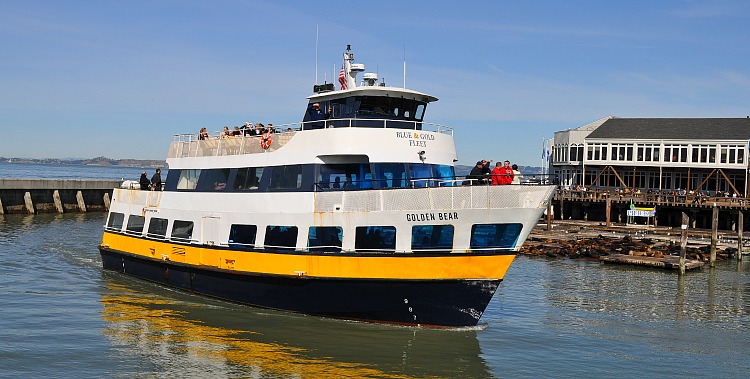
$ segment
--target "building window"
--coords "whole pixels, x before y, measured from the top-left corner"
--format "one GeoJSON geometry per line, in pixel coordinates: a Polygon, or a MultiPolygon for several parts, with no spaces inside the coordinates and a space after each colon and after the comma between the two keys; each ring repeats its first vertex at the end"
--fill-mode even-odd
{"type": "Polygon", "coordinates": [[[470,248],[474,251],[489,251],[497,249],[510,249],[514,247],[522,229],[522,223],[513,223],[511,224],[476,224],[472,225],[470,248]]]}
{"type": "Polygon", "coordinates": [[[168,220],[160,218],[154,218],[156,217],[150,219],[147,235],[149,237],[160,239],[164,239],[167,230],[168,220]]]}
{"type": "Polygon", "coordinates": [[[413,251],[420,250],[449,252],[453,249],[454,225],[413,225],[412,230],[411,248],[413,251]]]}
{"type": "Polygon", "coordinates": [[[257,225],[231,224],[230,231],[228,241],[230,247],[237,248],[241,248],[245,249],[252,248],[255,244],[257,232],[257,225]]]}
{"type": "Polygon", "coordinates": [[[364,226],[356,228],[355,239],[355,249],[358,251],[395,251],[396,235],[396,228],[393,226],[364,226]]]}
{"type": "Polygon", "coordinates": [[[126,230],[126,232],[133,234],[138,234],[138,235],[142,234],[145,222],[145,217],[138,215],[129,215],[126,230]]]}
{"type": "Polygon", "coordinates": [[[288,249],[294,249],[296,245],[298,230],[297,226],[276,226],[270,225],[266,227],[265,243],[264,243],[265,247],[288,249]]]}
{"type": "Polygon", "coordinates": [[[308,239],[308,247],[310,251],[320,251],[341,252],[342,238],[343,233],[342,228],[337,226],[331,227],[318,227],[312,226],[309,228],[308,239]]]}
{"type": "Polygon", "coordinates": [[[121,230],[123,225],[124,219],[124,214],[122,213],[121,213],[114,212],[110,213],[109,218],[107,223],[107,227],[108,229],[112,229],[121,230]]]}
{"type": "Polygon", "coordinates": [[[175,220],[173,226],[171,236],[171,240],[182,242],[190,242],[192,235],[194,222],[190,221],[175,220]]]}

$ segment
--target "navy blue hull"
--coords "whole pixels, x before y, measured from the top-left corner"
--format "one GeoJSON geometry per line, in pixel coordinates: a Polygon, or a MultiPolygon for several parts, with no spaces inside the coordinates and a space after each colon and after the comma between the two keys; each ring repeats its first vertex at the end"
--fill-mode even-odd
{"type": "Polygon", "coordinates": [[[104,268],[121,272],[139,278],[209,296],[250,305],[327,317],[403,324],[456,327],[476,325],[498,286],[501,280],[409,280],[329,279],[249,274],[232,271],[202,268],[166,261],[145,258],[100,247],[100,251],[104,268]]]}

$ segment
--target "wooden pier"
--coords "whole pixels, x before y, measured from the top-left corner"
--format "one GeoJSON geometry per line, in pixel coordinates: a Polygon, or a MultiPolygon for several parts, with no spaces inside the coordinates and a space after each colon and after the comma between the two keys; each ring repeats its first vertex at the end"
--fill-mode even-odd
{"type": "Polygon", "coordinates": [[[83,212],[106,212],[109,208],[113,189],[122,185],[121,180],[71,179],[16,179],[0,178],[0,215],[18,213],[25,214],[48,213],[83,212]]]}

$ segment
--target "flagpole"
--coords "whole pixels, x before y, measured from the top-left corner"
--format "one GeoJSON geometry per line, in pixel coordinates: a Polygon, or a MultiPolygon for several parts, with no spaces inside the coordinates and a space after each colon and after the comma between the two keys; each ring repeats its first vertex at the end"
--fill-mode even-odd
{"type": "Polygon", "coordinates": [[[315,55],[315,65],[316,63],[315,72],[315,83],[313,84],[317,85],[318,83],[318,51],[319,31],[319,27],[320,26],[316,25],[316,34],[315,55]]]}

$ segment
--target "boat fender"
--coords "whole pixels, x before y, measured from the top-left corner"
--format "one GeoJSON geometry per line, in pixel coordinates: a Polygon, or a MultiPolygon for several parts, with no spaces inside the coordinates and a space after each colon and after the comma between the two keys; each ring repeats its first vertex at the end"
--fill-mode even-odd
{"type": "Polygon", "coordinates": [[[261,143],[261,146],[264,150],[269,148],[271,144],[272,140],[272,134],[268,133],[264,133],[261,138],[260,145],[261,143]]]}

